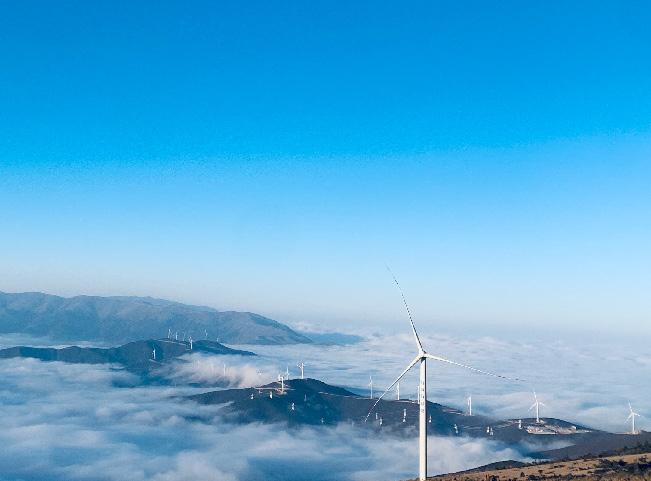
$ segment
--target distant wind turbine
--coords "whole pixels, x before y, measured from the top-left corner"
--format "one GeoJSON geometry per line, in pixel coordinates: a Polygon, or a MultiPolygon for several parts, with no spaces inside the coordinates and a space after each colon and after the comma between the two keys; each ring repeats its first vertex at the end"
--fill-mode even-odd
{"type": "Polygon", "coordinates": [[[640,414],[636,413],[632,410],[632,407],[629,400],[629,407],[630,413],[627,419],[627,422],[630,418],[632,421],[632,429],[631,434],[637,434],[637,432],[635,429],[635,418],[636,416],[640,417],[640,414]]]}
{"type": "Polygon", "coordinates": [[[469,396],[467,402],[467,404],[469,408],[469,415],[472,416],[472,403],[471,396],[469,396]]]}
{"type": "Polygon", "coordinates": [[[538,401],[537,396],[534,389],[535,403],[528,409],[530,410],[534,408],[535,406],[536,410],[536,423],[540,423],[539,412],[539,406],[546,406],[546,405],[538,401]]]}
{"type": "Polygon", "coordinates": [[[302,361],[300,362],[302,363],[296,366],[299,367],[301,371],[301,379],[304,379],[304,367],[307,365],[302,361]]]}
{"type": "Polygon", "coordinates": [[[427,358],[455,365],[481,373],[501,378],[506,378],[502,376],[484,371],[440,357],[427,354],[424,350],[415,328],[405,297],[396,278],[387,266],[399,290],[406,309],[418,350],[418,355],[399,376],[376,401],[366,418],[368,420],[369,415],[388,391],[413,367],[418,363],[420,364],[419,403],[420,408],[419,423],[419,477],[421,481],[425,481],[427,477],[427,438],[426,371],[426,360],[427,358]]]}
{"type": "Polygon", "coordinates": [[[153,359],[155,362],[156,358],[156,349],[153,349],[153,359]]]}
{"type": "Polygon", "coordinates": [[[369,385],[368,383],[367,387],[370,387],[370,399],[373,399],[373,385],[372,376],[369,376],[370,380],[369,385]]]}

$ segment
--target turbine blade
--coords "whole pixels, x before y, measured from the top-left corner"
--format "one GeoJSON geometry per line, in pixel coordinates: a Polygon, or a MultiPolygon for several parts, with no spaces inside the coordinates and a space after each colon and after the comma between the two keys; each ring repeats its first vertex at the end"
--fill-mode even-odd
{"type": "Polygon", "coordinates": [[[536,406],[537,403],[535,403],[527,410],[529,411],[536,406]]]}
{"type": "Polygon", "coordinates": [[[435,360],[448,363],[462,367],[474,371],[484,374],[499,378],[519,381],[523,381],[521,379],[513,378],[513,379],[508,377],[481,370],[467,365],[462,364],[446,359],[436,356],[428,354],[423,354],[423,356],[435,360]]]}
{"type": "Polygon", "coordinates": [[[370,415],[379,402],[389,391],[394,385],[398,383],[401,378],[423,357],[419,356],[415,358],[396,380],[390,385],[376,401],[365,418],[365,422],[367,421],[370,415]]]}
{"type": "Polygon", "coordinates": [[[627,417],[626,421],[627,421],[632,417],[635,415],[632,413],[627,417]]]}
{"type": "Polygon", "coordinates": [[[409,318],[414,336],[420,353],[424,352],[423,348],[418,335],[416,331],[415,326],[412,319],[409,308],[402,290],[396,278],[388,266],[385,263],[385,266],[390,273],[394,280],[399,290],[409,318]]]}

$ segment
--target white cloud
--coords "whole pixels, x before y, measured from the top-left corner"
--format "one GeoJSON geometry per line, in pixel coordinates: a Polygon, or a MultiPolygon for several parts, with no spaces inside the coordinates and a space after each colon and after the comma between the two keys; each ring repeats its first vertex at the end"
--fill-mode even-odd
{"type": "MultiPolygon", "coordinates": [[[[390,384],[414,356],[413,338],[408,333],[393,337],[374,336],[362,343],[344,346],[303,345],[291,346],[246,346],[261,355],[256,357],[190,355],[167,373],[178,386],[114,387],[136,385],[135,375],[103,365],[75,365],[26,359],[0,360],[0,404],[3,414],[3,428],[0,432],[0,480],[78,479],[179,481],[188,479],[251,480],[262,478],[273,480],[311,479],[320,480],[394,480],[415,477],[417,470],[417,439],[413,436],[375,435],[351,425],[286,430],[282,426],[255,424],[240,426],[222,422],[219,406],[207,406],[181,401],[175,396],[206,391],[188,386],[189,382],[208,381],[216,374],[223,377],[223,362],[227,364],[228,385],[240,387],[272,381],[288,366],[293,377],[301,375],[297,363],[306,361],[305,375],[364,392],[370,373],[379,389],[390,384]]],[[[628,396],[639,413],[645,414],[651,388],[641,381],[651,374],[644,342],[624,348],[610,343],[577,345],[566,342],[506,342],[492,338],[465,340],[439,335],[421,338],[427,351],[484,369],[528,379],[523,383],[499,380],[445,364],[429,362],[428,399],[466,410],[466,397],[472,394],[474,412],[513,418],[532,416],[533,387],[546,405],[541,415],[558,417],[581,424],[616,431],[627,430],[628,396]]],[[[522,458],[515,448],[482,440],[429,437],[431,473],[456,471],[503,459],[522,458]]],[[[418,375],[413,372],[401,384],[401,394],[414,396],[418,375]]],[[[643,418],[635,424],[645,430],[643,418]]]]}

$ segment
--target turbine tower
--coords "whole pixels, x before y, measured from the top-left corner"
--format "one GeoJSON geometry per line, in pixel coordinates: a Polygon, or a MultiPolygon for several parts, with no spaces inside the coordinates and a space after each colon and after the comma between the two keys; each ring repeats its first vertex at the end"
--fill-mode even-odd
{"type": "Polygon", "coordinates": [[[301,362],[302,363],[296,366],[299,367],[301,371],[301,379],[304,379],[304,370],[305,364],[302,360],[301,362]]]}
{"type": "Polygon", "coordinates": [[[443,358],[426,353],[418,336],[404,295],[396,278],[387,266],[399,290],[407,312],[418,351],[417,356],[400,375],[375,402],[366,418],[366,421],[373,410],[388,391],[393,388],[408,371],[417,364],[419,364],[420,372],[420,380],[418,389],[419,411],[419,477],[420,481],[426,481],[427,475],[427,429],[426,370],[426,359],[431,359],[459,366],[481,373],[501,378],[507,379],[506,377],[484,371],[443,358]]]}
{"type": "Polygon", "coordinates": [[[469,415],[472,416],[472,403],[471,396],[469,396],[468,399],[467,404],[469,408],[469,415]]]}
{"type": "Polygon", "coordinates": [[[528,409],[530,410],[535,407],[536,409],[536,423],[540,423],[539,412],[539,406],[547,406],[537,400],[537,396],[534,389],[534,391],[535,403],[528,409]]]}
{"type": "Polygon", "coordinates": [[[367,387],[370,387],[370,399],[373,399],[373,385],[372,376],[369,376],[370,380],[369,385],[368,383],[367,387]]]}
{"type": "Polygon", "coordinates": [[[637,434],[636,430],[635,429],[635,416],[640,416],[639,414],[634,412],[630,403],[630,400],[629,402],[629,406],[630,414],[627,419],[627,422],[630,418],[632,421],[632,429],[631,434],[637,434]]]}

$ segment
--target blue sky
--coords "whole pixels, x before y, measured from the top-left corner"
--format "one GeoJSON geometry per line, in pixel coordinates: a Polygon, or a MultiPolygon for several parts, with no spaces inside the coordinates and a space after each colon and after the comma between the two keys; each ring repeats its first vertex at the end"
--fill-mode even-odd
{"type": "Polygon", "coordinates": [[[546,2],[544,6],[520,2],[415,2],[407,7],[387,2],[320,2],[275,4],[267,2],[26,2],[4,2],[0,7],[0,209],[0,290],[15,292],[34,290],[58,294],[149,295],[225,309],[252,310],[290,324],[305,321],[333,327],[388,328],[405,320],[400,298],[383,264],[389,264],[401,282],[416,318],[430,333],[461,326],[488,329],[530,325],[557,331],[633,327],[648,331],[650,238],[651,67],[648,60],[651,8],[645,2],[546,2]]]}

